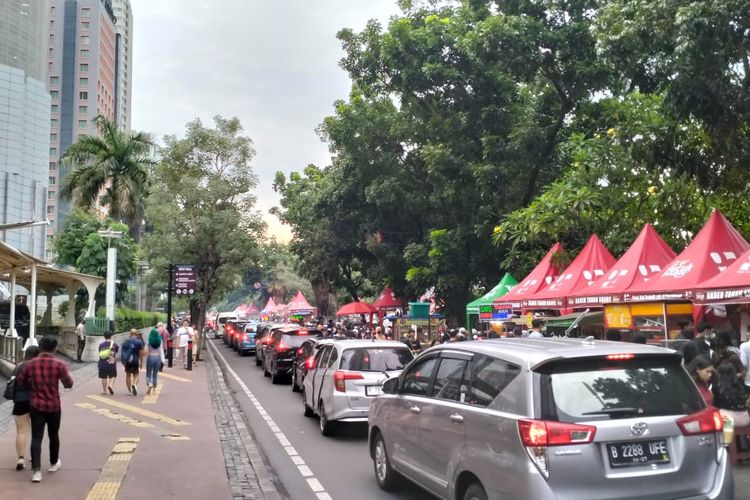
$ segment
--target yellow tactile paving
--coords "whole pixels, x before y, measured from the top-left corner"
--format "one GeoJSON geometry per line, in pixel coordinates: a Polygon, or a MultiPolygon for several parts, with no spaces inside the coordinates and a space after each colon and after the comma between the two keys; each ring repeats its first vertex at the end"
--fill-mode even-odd
{"type": "Polygon", "coordinates": [[[141,416],[173,425],[178,426],[192,425],[188,422],[184,421],[144,409],[105,397],[94,395],[88,395],[87,397],[93,400],[131,412],[141,416]]]}
{"type": "Polygon", "coordinates": [[[141,402],[143,404],[155,404],[157,401],[159,396],[162,389],[163,384],[159,382],[150,395],[144,396],[141,402]]]}
{"type": "Polygon", "coordinates": [[[106,462],[102,469],[98,479],[88,494],[85,500],[116,500],[119,490],[128,468],[130,461],[139,441],[139,438],[121,438],[115,445],[106,462]]]}
{"type": "MultiPolygon", "coordinates": [[[[188,378],[182,377],[165,372],[159,372],[157,378],[162,378],[162,377],[166,379],[171,380],[182,382],[191,382],[192,380],[188,378]]],[[[141,370],[142,373],[145,373],[145,370],[141,370]]]]}
{"type": "MultiPolygon", "coordinates": [[[[150,423],[135,419],[128,416],[111,411],[105,408],[100,408],[95,405],[87,403],[76,403],[77,407],[90,410],[99,415],[140,429],[144,429],[169,440],[178,441],[191,440],[188,436],[177,434],[156,426],[150,423]]],[[[128,446],[126,444],[121,446],[128,446]]]]}

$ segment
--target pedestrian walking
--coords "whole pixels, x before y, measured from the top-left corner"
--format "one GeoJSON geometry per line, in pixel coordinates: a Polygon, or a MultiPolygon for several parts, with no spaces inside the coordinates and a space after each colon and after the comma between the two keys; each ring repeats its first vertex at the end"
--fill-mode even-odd
{"type": "Polygon", "coordinates": [[[187,352],[188,342],[192,336],[191,329],[188,322],[184,321],[181,328],[177,332],[178,342],[178,346],[180,354],[183,360],[183,367],[187,369],[187,352]]]}
{"type": "MultiPolygon", "coordinates": [[[[169,342],[170,336],[168,329],[165,326],[163,322],[157,322],[157,330],[162,340],[162,349],[165,353],[169,342]]],[[[166,356],[160,366],[159,371],[163,371],[164,364],[166,361],[166,356]]]]}
{"type": "Polygon", "coordinates": [[[157,378],[159,370],[164,360],[163,341],[161,336],[156,328],[151,330],[148,339],[146,365],[146,379],[148,388],[146,395],[150,395],[157,385],[157,378]]]}
{"type": "Polygon", "coordinates": [[[29,346],[25,352],[24,360],[16,366],[11,378],[14,382],[12,415],[14,416],[16,428],[16,440],[15,444],[17,457],[16,470],[21,471],[25,466],[25,454],[29,447],[29,442],[31,423],[30,417],[31,385],[21,385],[16,379],[26,362],[38,356],[40,349],[36,346],[29,346]]]}
{"type": "Polygon", "coordinates": [[[77,362],[82,362],[82,355],[85,348],[86,336],[85,322],[83,316],[79,322],[76,328],[77,344],[77,362]]]}
{"type": "Polygon", "coordinates": [[[50,466],[48,472],[55,472],[59,470],[62,464],[59,457],[60,449],[59,431],[61,420],[61,404],[59,390],[60,381],[66,389],[72,388],[74,382],[65,363],[55,358],[54,354],[57,349],[57,341],[52,337],[43,337],[39,342],[40,355],[26,362],[18,374],[17,381],[21,386],[31,386],[30,413],[32,437],[31,442],[32,472],[32,482],[38,483],[42,481],[41,464],[41,447],[46,426],[49,439],[50,466]]]}
{"type": "Polygon", "coordinates": [[[135,329],[131,329],[129,333],[129,338],[124,341],[121,347],[121,360],[124,366],[126,376],[125,381],[129,393],[137,397],[137,384],[139,380],[139,373],[143,357],[145,353],[144,345],[143,341],[139,338],[139,332],[135,329]]]}
{"type": "Polygon", "coordinates": [[[98,349],[99,355],[98,368],[98,372],[102,385],[102,394],[105,395],[109,394],[114,395],[113,387],[117,376],[117,366],[116,359],[119,347],[112,339],[113,335],[111,331],[107,331],[104,335],[105,340],[99,344],[98,349]]]}
{"type": "Polygon", "coordinates": [[[198,361],[200,361],[200,351],[202,340],[202,335],[200,329],[194,324],[192,328],[193,332],[192,336],[193,344],[193,359],[194,357],[193,365],[197,366],[198,361]]]}

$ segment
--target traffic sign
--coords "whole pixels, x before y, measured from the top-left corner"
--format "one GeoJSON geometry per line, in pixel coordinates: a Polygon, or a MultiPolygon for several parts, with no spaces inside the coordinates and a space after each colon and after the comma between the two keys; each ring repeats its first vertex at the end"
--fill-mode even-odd
{"type": "Polygon", "coordinates": [[[194,295],[197,287],[196,272],[194,266],[190,265],[174,265],[174,290],[177,295],[194,295]]]}

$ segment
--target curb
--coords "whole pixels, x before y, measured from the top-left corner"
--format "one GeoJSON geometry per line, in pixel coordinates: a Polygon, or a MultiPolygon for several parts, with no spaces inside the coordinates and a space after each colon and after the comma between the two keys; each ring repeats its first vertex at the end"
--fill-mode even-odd
{"type": "MultiPolygon", "coordinates": [[[[213,368],[209,375],[209,383],[215,381],[218,386],[218,391],[212,393],[213,400],[219,400],[225,397],[228,401],[225,401],[229,416],[237,430],[237,436],[241,442],[254,474],[264,499],[269,500],[279,500],[286,498],[279,493],[269,471],[269,467],[252,434],[252,430],[237,402],[235,394],[228,386],[221,361],[214,354],[215,347],[212,342],[207,342],[211,348],[207,349],[209,361],[213,368]]],[[[228,474],[230,481],[230,488],[239,495],[234,498],[256,498],[253,496],[241,496],[240,487],[233,484],[238,478],[231,477],[235,471],[228,469],[228,474]]],[[[218,427],[220,424],[220,416],[215,413],[218,427]]],[[[227,450],[222,447],[227,461],[227,450]]]]}

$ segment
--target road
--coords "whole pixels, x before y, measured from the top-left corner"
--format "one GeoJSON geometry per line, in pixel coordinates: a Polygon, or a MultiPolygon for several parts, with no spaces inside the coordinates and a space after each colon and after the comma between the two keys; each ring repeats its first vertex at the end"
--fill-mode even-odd
{"type": "Polygon", "coordinates": [[[327,438],[320,434],[317,418],[304,418],[301,394],[293,393],[289,384],[274,385],[265,377],[252,356],[241,357],[217,338],[213,344],[232,369],[246,385],[257,403],[252,401],[230,370],[227,377],[230,386],[235,392],[242,408],[250,423],[252,431],[289,497],[296,500],[311,499],[323,500],[327,498],[338,499],[376,500],[387,499],[430,500],[436,498],[407,483],[398,493],[387,493],[379,489],[375,481],[372,464],[367,448],[367,424],[349,424],[341,428],[335,436],[327,438]],[[299,456],[291,457],[272,429],[272,424],[276,425],[299,456]],[[301,459],[310,471],[294,462],[301,459]],[[266,413],[266,418],[260,413],[259,404],[266,413]],[[304,478],[303,473],[312,473],[304,478]]]}

